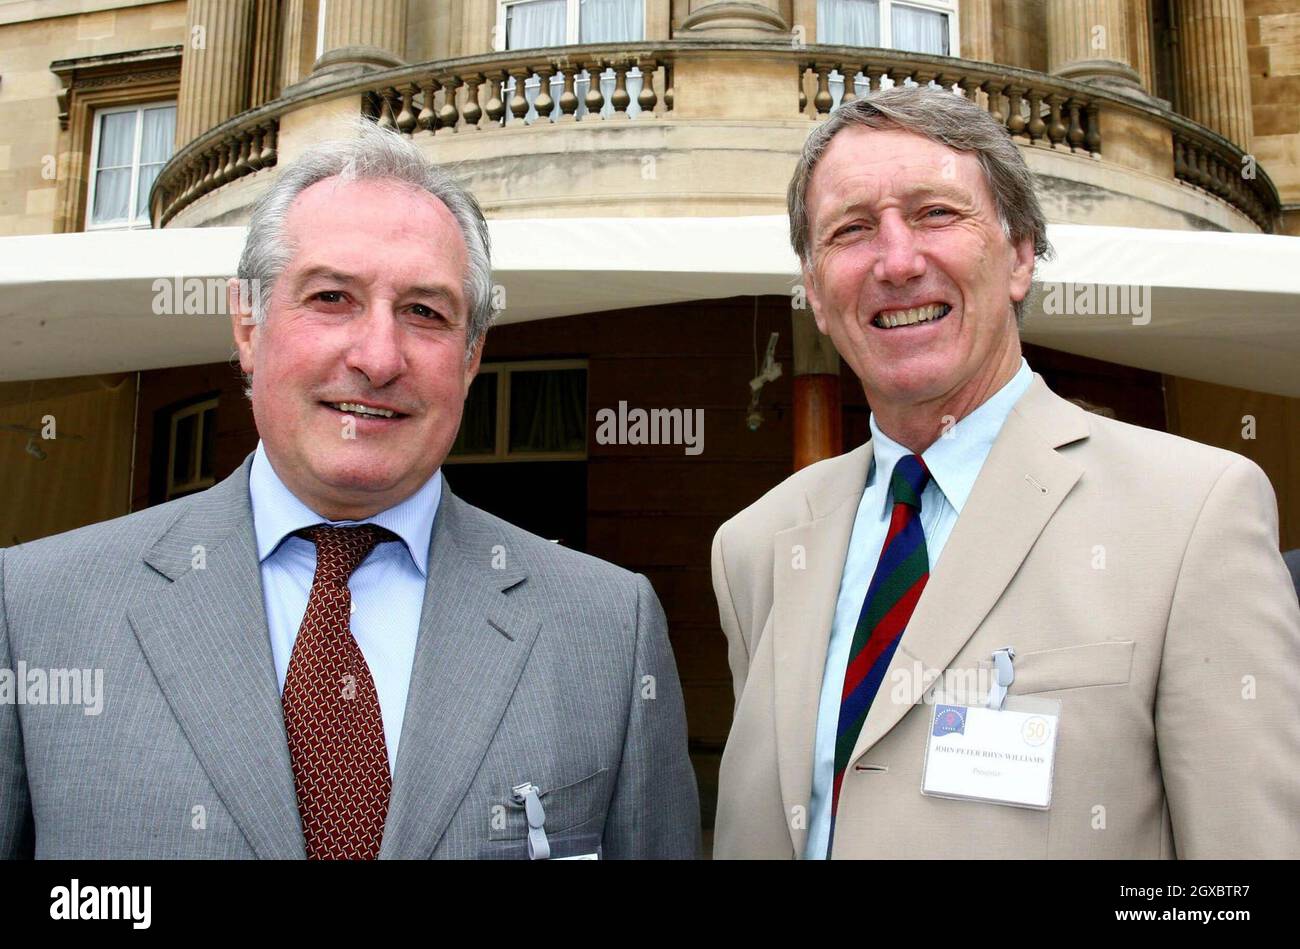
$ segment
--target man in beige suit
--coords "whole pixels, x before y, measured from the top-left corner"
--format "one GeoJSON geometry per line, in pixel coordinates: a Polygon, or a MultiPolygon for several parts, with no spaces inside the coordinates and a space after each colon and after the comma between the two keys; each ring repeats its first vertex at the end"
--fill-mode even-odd
{"type": "Polygon", "coordinates": [[[1017,324],[1037,258],[1048,252],[1045,223],[1019,150],[989,114],[962,97],[939,89],[894,88],[842,107],[812,133],[790,188],[791,233],[816,321],[857,375],[872,407],[872,440],[843,456],[805,468],[723,525],[713,541],[713,576],[736,689],[735,718],[722,762],[715,840],[716,857],[787,858],[1300,857],[1300,614],[1278,548],[1277,508],[1271,485],[1257,466],[1238,455],[1093,415],[1053,394],[1022,358],[1017,324]],[[967,716],[1055,699],[1053,755],[1048,806],[1011,806],[980,798],[989,768],[958,798],[921,792],[928,751],[955,727],[932,717],[932,703],[963,694],[967,716]],[[994,683],[1012,678],[1004,705],[994,683]]]}

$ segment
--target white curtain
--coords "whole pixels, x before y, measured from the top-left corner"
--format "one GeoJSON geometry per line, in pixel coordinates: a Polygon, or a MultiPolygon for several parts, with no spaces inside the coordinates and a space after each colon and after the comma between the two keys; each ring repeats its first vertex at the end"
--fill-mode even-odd
{"type": "Polygon", "coordinates": [[[949,37],[948,18],[946,14],[895,3],[891,8],[892,48],[945,56],[949,54],[949,37]]]}
{"type": "Polygon", "coordinates": [[[92,221],[97,224],[128,219],[135,136],[136,112],[105,113],[101,118],[99,147],[96,165],[95,197],[92,221]]]}
{"type": "Polygon", "coordinates": [[[644,0],[581,0],[579,24],[580,32],[580,43],[608,43],[640,41],[644,38],[644,0]]]}
{"type": "Polygon", "coordinates": [[[817,0],[817,40],[820,44],[880,47],[880,13],[878,0],[817,0]]]}
{"type": "Polygon", "coordinates": [[[167,107],[146,109],[143,114],[144,118],[142,133],[139,178],[136,206],[136,220],[148,219],[148,199],[150,190],[161,169],[172,154],[175,140],[176,109],[173,105],[167,107]]]}
{"type": "Polygon", "coordinates": [[[563,46],[566,39],[566,0],[529,0],[506,6],[506,49],[524,49],[563,46]]]}

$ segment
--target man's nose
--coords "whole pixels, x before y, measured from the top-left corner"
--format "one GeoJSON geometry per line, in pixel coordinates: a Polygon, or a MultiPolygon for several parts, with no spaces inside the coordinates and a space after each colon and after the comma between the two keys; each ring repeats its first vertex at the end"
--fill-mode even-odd
{"type": "Polygon", "coordinates": [[[402,373],[404,366],[401,327],[391,305],[384,301],[371,302],[363,318],[353,322],[354,334],[347,356],[347,367],[364,373],[372,388],[381,388],[402,373]]]}
{"type": "Polygon", "coordinates": [[[926,264],[912,227],[897,214],[888,213],[882,216],[876,238],[877,252],[873,275],[879,283],[903,284],[924,274],[926,264]]]}

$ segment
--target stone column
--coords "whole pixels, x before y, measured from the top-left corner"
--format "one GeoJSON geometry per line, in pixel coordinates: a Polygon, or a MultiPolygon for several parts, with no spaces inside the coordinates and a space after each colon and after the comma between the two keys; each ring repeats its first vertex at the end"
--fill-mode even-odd
{"type": "Polygon", "coordinates": [[[1141,77],[1134,67],[1130,49],[1128,12],[1126,0],[1047,0],[1048,58],[1049,72],[1070,79],[1093,82],[1123,91],[1142,92],[1141,77]]]}
{"type": "Polygon", "coordinates": [[[248,108],[253,40],[253,0],[190,0],[187,7],[187,27],[183,50],[178,103],[176,147],[181,148],[214,126],[248,108]]]}
{"type": "Polygon", "coordinates": [[[315,64],[314,72],[363,71],[403,65],[406,34],[407,0],[328,0],[326,6],[325,51],[315,64]]]}
{"type": "Polygon", "coordinates": [[[1156,88],[1153,57],[1150,0],[1131,0],[1129,34],[1132,64],[1139,75],[1143,88],[1154,95],[1156,88]]]}
{"type": "Polygon", "coordinates": [[[308,75],[315,58],[315,4],[309,10],[307,0],[285,0],[282,9],[281,85],[282,89],[300,81],[308,75]]]}
{"type": "Polygon", "coordinates": [[[690,0],[690,12],[677,32],[677,38],[744,39],[774,39],[787,37],[790,29],[779,9],[779,0],[690,0]]]}
{"type": "Polygon", "coordinates": [[[252,70],[249,95],[249,108],[256,107],[274,98],[278,94],[280,78],[279,58],[281,45],[279,24],[281,8],[279,0],[255,0],[252,61],[252,70]]]}
{"type": "Polygon", "coordinates": [[[796,471],[817,461],[839,455],[843,452],[842,407],[839,372],[840,358],[830,339],[818,331],[810,309],[792,311],[794,359],[793,398],[793,424],[794,430],[793,467],[796,471]]]}
{"type": "Polygon", "coordinates": [[[996,62],[995,41],[995,19],[992,0],[963,0],[959,7],[960,42],[961,48],[959,52],[962,58],[988,62],[996,62]]]}
{"type": "Polygon", "coordinates": [[[1182,110],[1188,117],[1217,132],[1249,152],[1253,132],[1245,33],[1245,18],[1242,0],[1181,0],[1174,7],[1174,22],[1177,33],[1177,78],[1182,96],[1182,110]]]}

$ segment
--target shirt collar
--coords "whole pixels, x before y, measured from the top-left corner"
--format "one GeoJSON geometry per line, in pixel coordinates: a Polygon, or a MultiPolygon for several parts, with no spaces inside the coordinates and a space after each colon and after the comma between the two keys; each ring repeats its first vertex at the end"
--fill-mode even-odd
{"type": "MultiPolygon", "coordinates": [[[[1033,377],[1032,371],[1022,355],[1019,368],[1013,377],[991,397],[952,427],[947,435],[938,439],[921,454],[935,485],[955,511],[960,514],[996,438],[1015,404],[1029,387],[1033,377]]],[[[883,484],[883,516],[887,516],[892,503],[888,489],[894,465],[910,451],[881,432],[872,413],[869,419],[873,450],[873,478],[878,470],[883,484]]]]}
{"type": "Polygon", "coordinates": [[[283,483],[274,470],[259,439],[250,470],[249,487],[259,561],[265,561],[279,546],[286,537],[303,528],[322,523],[338,526],[372,523],[390,530],[402,540],[417,569],[427,578],[427,560],[434,519],[443,492],[440,470],[435,472],[421,488],[398,504],[363,520],[330,521],[309,508],[283,483]]]}

